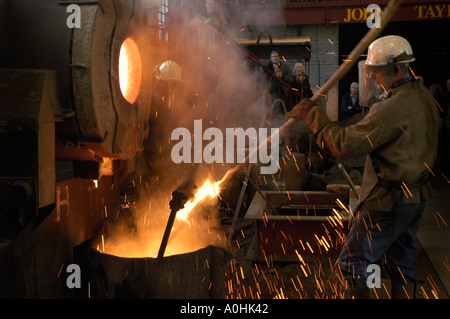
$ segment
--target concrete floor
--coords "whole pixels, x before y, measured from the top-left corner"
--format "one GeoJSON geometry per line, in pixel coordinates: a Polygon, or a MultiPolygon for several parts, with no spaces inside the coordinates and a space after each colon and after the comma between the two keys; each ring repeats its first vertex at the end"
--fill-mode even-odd
{"type": "Polygon", "coordinates": [[[450,221],[450,182],[448,179],[449,174],[435,173],[435,176],[430,179],[435,193],[435,197],[429,201],[423,216],[417,237],[419,242],[422,247],[447,293],[447,299],[450,294],[450,229],[449,225],[450,221]]]}

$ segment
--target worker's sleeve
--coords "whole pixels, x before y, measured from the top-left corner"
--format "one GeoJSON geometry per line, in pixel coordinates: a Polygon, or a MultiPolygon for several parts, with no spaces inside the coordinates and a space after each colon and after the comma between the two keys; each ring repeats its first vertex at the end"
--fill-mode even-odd
{"type": "Polygon", "coordinates": [[[377,148],[388,142],[391,138],[381,126],[375,124],[369,114],[362,120],[356,124],[345,127],[331,121],[325,112],[320,108],[316,106],[301,116],[308,124],[313,132],[318,146],[330,152],[332,156],[339,158],[350,158],[364,156],[377,148]]]}

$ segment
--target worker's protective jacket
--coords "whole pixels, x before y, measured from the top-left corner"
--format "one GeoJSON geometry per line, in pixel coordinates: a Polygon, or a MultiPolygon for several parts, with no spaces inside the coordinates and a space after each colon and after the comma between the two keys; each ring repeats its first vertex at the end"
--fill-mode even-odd
{"type": "Polygon", "coordinates": [[[367,115],[359,122],[354,125],[343,127],[329,119],[325,112],[318,107],[314,107],[303,117],[313,131],[318,145],[329,151],[332,155],[338,158],[352,158],[367,155],[360,197],[360,207],[371,210],[390,211],[395,204],[417,203],[429,199],[432,195],[432,189],[427,181],[429,173],[436,159],[439,127],[440,123],[437,107],[433,98],[427,89],[416,80],[391,89],[387,99],[373,105],[367,115]]]}

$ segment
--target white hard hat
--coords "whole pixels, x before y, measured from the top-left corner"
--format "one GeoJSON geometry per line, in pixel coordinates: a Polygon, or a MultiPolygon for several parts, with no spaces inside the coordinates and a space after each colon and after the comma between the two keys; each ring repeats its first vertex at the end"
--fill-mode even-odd
{"type": "Polygon", "coordinates": [[[182,70],[178,63],[174,62],[176,61],[169,60],[162,63],[158,66],[155,68],[156,74],[156,78],[161,80],[172,81],[181,81],[182,79],[182,70]]]}
{"type": "Polygon", "coordinates": [[[377,67],[378,66],[382,67],[390,64],[394,64],[412,62],[415,60],[411,46],[408,41],[404,38],[400,36],[392,35],[388,35],[380,38],[371,43],[368,49],[368,56],[365,62],[367,66],[377,67]]]}

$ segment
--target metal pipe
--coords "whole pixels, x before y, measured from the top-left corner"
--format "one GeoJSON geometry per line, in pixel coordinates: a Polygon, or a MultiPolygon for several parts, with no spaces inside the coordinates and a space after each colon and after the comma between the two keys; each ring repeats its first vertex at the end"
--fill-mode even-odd
{"type": "Polygon", "coordinates": [[[340,162],[338,165],[338,167],[343,175],[347,182],[350,186],[355,194],[359,199],[360,195],[354,184],[351,179],[344,167],[340,162]]]}

